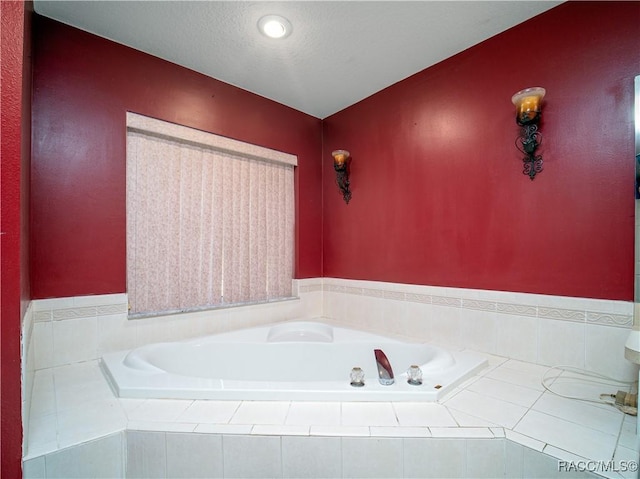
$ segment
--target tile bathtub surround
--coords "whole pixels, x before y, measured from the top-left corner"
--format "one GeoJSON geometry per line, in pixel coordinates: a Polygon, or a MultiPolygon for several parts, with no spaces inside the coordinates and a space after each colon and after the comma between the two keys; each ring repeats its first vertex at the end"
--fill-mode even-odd
{"type": "Polygon", "coordinates": [[[621,379],[637,378],[637,367],[624,358],[624,345],[633,319],[633,304],[628,302],[412,285],[328,278],[294,279],[294,293],[298,293],[299,300],[144,319],[127,320],[127,294],[92,296],[33,301],[32,369],[36,370],[100,358],[106,352],[128,349],[153,342],[182,339],[285,320],[323,317],[344,325],[431,343],[455,349],[469,349],[545,365],[568,365],[591,370],[621,379]]]}
{"type": "Polygon", "coordinates": [[[294,280],[294,293],[300,298],[293,300],[149,318],[129,320],[127,316],[127,294],[102,295],[52,299],[32,301],[33,317],[33,333],[29,338],[34,358],[26,363],[34,370],[38,370],[97,359],[107,352],[130,349],[146,344],[162,341],[173,341],[292,319],[318,317],[322,316],[322,283],[320,279],[294,280]]]}
{"type": "MultiPolygon", "coordinates": [[[[35,376],[28,450],[25,460],[25,477],[52,477],[48,464],[63,464],[55,458],[84,455],[101,440],[124,434],[122,475],[113,477],[195,477],[206,473],[210,477],[262,477],[267,470],[272,477],[358,477],[532,477],[532,471],[540,477],[568,477],[557,473],[558,460],[632,460],[640,452],[640,441],[636,435],[635,420],[610,407],[561,398],[545,390],[539,383],[549,368],[519,361],[489,356],[489,366],[445,397],[440,403],[407,402],[393,403],[168,400],[115,398],[95,361],[37,371],[35,376]]],[[[595,398],[607,387],[579,382],[576,373],[556,372],[550,387],[563,393],[595,398]]],[[[90,471],[85,460],[77,469],[88,475],[90,471]]],[[[589,473],[570,477],[600,477],[589,473]]]]}
{"type": "MultiPolygon", "coordinates": [[[[436,441],[463,442],[470,458],[468,441],[475,440],[504,444],[504,450],[517,450],[516,459],[504,452],[505,468],[526,471],[531,467],[556,467],[558,457],[589,455],[599,447],[619,460],[632,458],[639,453],[635,421],[623,420],[616,410],[603,412],[559,405],[539,384],[545,368],[534,363],[564,360],[595,370],[621,370],[628,377],[627,366],[607,350],[626,340],[633,310],[631,303],[493,292],[316,278],[294,282],[301,300],[280,303],[144,320],[126,320],[126,295],[67,298],[32,302],[32,334],[29,342],[27,320],[23,329],[27,357],[23,373],[31,379],[32,398],[29,413],[24,416],[27,426],[25,456],[29,470],[37,471],[53,453],[71,452],[85,443],[123,433],[125,440],[133,432],[165,434],[165,449],[170,440],[174,452],[198,439],[178,435],[217,437],[223,442],[227,436],[279,438],[281,457],[294,462],[294,455],[284,448],[285,443],[302,450],[325,449],[327,454],[336,454],[336,443],[310,439],[339,439],[341,455],[343,438],[366,439],[374,451],[381,438],[401,439],[403,456],[415,439],[430,439],[429,447],[437,448],[436,441]],[[106,385],[95,360],[104,352],[165,340],[174,340],[289,319],[324,316],[340,324],[427,341],[457,349],[470,348],[512,358],[491,357],[491,367],[436,404],[388,403],[356,408],[350,403],[176,401],[117,399],[106,385]],[[540,419],[566,427],[542,431],[535,426],[540,419]],[[574,342],[583,353],[566,357],[566,341],[574,342]],[[82,354],[69,350],[69,335],[81,344],[82,354]],[[557,341],[547,338],[552,332],[560,337],[557,341]]],[[[593,394],[608,392],[577,385],[569,372],[554,380],[560,391],[593,394]]],[[[294,477],[300,466],[282,460],[279,470],[283,477],[294,477]]],[[[410,478],[413,468],[404,461],[403,474],[410,478]]],[[[227,470],[228,475],[243,475],[242,471],[227,470]]],[[[172,474],[167,461],[164,473],[172,474]]]]}
{"type": "MultiPolygon", "coordinates": [[[[33,310],[31,302],[27,306],[21,327],[21,339],[20,343],[21,355],[21,396],[22,400],[21,409],[21,415],[23,419],[23,424],[29,424],[29,416],[31,408],[31,402],[35,373],[35,363],[34,358],[35,350],[32,346],[33,322],[33,310]]],[[[23,451],[28,441],[28,430],[23,430],[23,451]]]]}
{"type": "Polygon", "coordinates": [[[395,335],[456,349],[469,349],[543,365],[566,365],[590,370],[618,379],[633,380],[638,378],[638,367],[624,358],[624,346],[633,322],[633,303],[629,302],[506,292],[451,288],[329,278],[323,278],[323,316],[346,325],[379,333],[395,335]]]}

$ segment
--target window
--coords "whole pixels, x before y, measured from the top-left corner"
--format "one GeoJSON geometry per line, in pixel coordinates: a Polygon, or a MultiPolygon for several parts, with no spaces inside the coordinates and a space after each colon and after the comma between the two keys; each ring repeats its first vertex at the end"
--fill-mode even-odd
{"type": "Polygon", "coordinates": [[[292,296],[294,215],[293,167],[297,163],[294,156],[128,112],[127,117],[127,286],[131,315],[152,315],[282,299],[292,296]]]}

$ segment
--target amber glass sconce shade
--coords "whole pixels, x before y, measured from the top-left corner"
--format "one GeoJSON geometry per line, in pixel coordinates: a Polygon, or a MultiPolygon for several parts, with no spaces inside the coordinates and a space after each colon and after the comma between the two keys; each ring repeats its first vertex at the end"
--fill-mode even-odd
{"type": "Polygon", "coordinates": [[[544,88],[538,87],[532,87],[520,91],[513,95],[512,101],[516,108],[516,122],[521,128],[520,136],[516,139],[516,147],[525,155],[523,159],[524,167],[522,173],[528,175],[532,181],[537,174],[541,172],[543,168],[543,161],[542,156],[535,154],[542,141],[542,136],[538,129],[541,116],[541,108],[542,100],[546,92],[544,88]]]}
{"type": "Polygon", "coordinates": [[[349,188],[350,183],[349,180],[349,171],[350,155],[349,151],[343,150],[334,150],[332,154],[334,161],[334,169],[336,172],[336,182],[343,196],[344,201],[348,204],[351,198],[351,192],[349,188]]]}

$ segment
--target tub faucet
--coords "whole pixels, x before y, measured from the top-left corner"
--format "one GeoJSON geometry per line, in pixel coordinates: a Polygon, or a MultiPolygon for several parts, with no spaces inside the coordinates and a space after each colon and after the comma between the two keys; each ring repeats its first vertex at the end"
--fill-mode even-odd
{"type": "Polygon", "coordinates": [[[392,385],[394,382],[394,374],[391,366],[389,361],[387,357],[383,351],[379,349],[375,349],[374,352],[376,361],[380,384],[385,385],[392,385]]]}

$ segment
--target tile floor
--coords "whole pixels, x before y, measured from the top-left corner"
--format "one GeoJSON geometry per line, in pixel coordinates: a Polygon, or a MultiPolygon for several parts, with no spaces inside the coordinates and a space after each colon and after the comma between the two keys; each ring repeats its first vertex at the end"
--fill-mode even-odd
{"type": "MultiPolygon", "coordinates": [[[[436,403],[398,402],[343,403],[329,402],[166,400],[120,399],[114,396],[96,361],[36,371],[34,383],[26,460],[125,430],[210,433],[234,435],[245,435],[437,438],[487,438],[502,437],[559,459],[572,460],[639,460],[640,440],[636,433],[636,419],[606,405],[563,398],[545,390],[540,382],[549,368],[514,360],[489,356],[489,366],[436,403]]],[[[621,386],[596,384],[575,373],[553,371],[550,388],[564,394],[595,399],[602,393],[615,393],[621,386]]],[[[638,477],[630,472],[622,477],[638,477]]]]}

